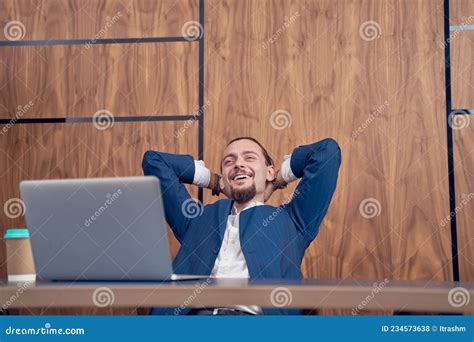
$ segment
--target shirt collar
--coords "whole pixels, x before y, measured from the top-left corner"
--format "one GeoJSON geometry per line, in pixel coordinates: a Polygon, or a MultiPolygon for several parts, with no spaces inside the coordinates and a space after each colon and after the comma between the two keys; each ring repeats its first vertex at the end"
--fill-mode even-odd
{"type": "MultiPolygon", "coordinates": [[[[250,202],[245,208],[240,211],[243,212],[243,211],[256,206],[262,205],[265,204],[259,201],[252,201],[254,202],[250,202]]],[[[234,205],[233,207],[232,205],[231,214],[232,215],[238,215],[237,210],[234,205]]]]}

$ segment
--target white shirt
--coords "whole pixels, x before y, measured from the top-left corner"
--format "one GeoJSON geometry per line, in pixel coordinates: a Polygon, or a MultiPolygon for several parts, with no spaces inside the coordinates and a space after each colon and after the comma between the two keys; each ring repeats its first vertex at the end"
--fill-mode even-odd
{"type": "MultiPolygon", "coordinates": [[[[216,259],[215,263],[211,272],[211,276],[219,278],[249,278],[249,274],[246,261],[240,245],[239,220],[240,214],[236,210],[234,206],[231,213],[228,217],[227,224],[219,254],[216,259]]],[[[207,187],[210,180],[210,170],[206,168],[204,162],[195,160],[195,172],[193,180],[193,184],[203,187],[207,187]]],[[[298,178],[293,174],[290,165],[291,155],[285,157],[280,169],[283,178],[288,184],[298,178]]],[[[235,305],[234,308],[254,314],[261,314],[263,310],[258,306],[251,306],[235,305]]],[[[263,205],[260,201],[252,202],[245,208],[241,212],[254,206],[263,205]]]]}
{"type": "MultiPolygon", "coordinates": [[[[239,221],[240,213],[237,213],[235,207],[233,207],[232,212],[228,217],[227,224],[220,250],[211,273],[211,277],[222,278],[249,278],[249,274],[245,258],[241,248],[239,229],[239,221]]],[[[261,308],[257,306],[248,306],[236,305],[231,308],[234,308],[254,314],[261,314],[262,312],[261,308]]],[[[256,201],[251,203],[240,212],[255,206],[262,205],[263,203],[256,201]]]]}

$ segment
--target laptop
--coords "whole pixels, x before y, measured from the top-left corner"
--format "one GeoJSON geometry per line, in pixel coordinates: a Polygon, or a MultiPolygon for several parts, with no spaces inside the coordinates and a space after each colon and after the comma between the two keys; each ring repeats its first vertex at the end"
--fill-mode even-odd
{"type": "Polygon", "coordinates": [[[75,179],[51,180],[29,180],[20,182],[20,192],[25,205],[26,222],[29,229],[33,255],[38,279],[57,280],[106,280],[110,281],[123,280],[139,281],[200,279],[209,277],[202,275],[177,275],[173,274],[163,208],[160,183],[155,176],[136,177],[75,179]]]}

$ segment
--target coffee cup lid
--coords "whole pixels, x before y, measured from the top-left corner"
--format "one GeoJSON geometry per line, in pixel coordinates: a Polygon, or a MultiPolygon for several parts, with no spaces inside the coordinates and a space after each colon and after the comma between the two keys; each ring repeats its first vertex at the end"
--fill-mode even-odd
{"type": "Polygon", "coordinates": [[[22,229],[8,229],[5,234],[4,237],[4,239],[24,238],[29,238],[29,233],[28,229],[24,228],[20,228],[22,229]]]}

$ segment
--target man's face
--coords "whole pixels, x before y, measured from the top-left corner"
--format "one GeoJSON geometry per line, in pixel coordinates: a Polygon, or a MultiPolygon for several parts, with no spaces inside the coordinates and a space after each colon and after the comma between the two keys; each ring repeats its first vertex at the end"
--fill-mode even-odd
{"type": "Polygon", "coordinates": [[[262,150],[258,144],[250,140],[242,139],[234,142],[227,146],[223,154],[222,165],[222,174],[221,187],[224,187],[226,193],[231,195],[231,198],[238,203],[243,203],[249,201],[257,195],[264,193],[267,181],[273,180],[274,171],[273,166],[267,166],[265,160],[262,150]]]}

